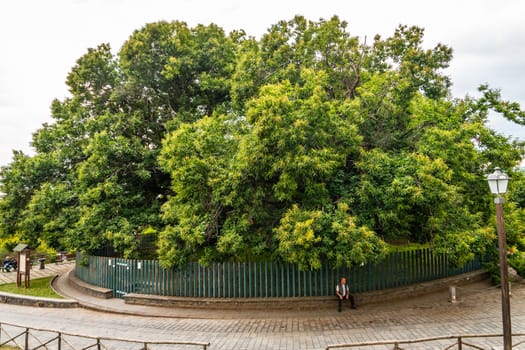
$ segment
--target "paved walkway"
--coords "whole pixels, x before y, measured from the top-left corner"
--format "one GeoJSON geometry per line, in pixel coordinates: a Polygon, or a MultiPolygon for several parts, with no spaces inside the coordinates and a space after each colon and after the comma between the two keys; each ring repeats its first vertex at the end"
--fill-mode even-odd
{"type": "MultiPolygon", "coordinates": [[[[66,271],[70,270],[74,265],[73,261],[57,264],[55,263],[45,264],[45,269],[40,269],[38,265],[32,266],[30,273],[30,278],[35,279],[58,275],[62,275],[66,271]]],[[[16,281],[17,271],[7,272],[0,272],[0,284],[15,283],[16,281]]]]}
{"type": "MultiPolygon", "coordinates": [[[[458,289],[458,303],[452,304],[448,302],[448,290],[415,298],[380,304],[365,305],[355,310],[346,309],[341,313],[336,312],[335,307],[311,311],[269,310],[256,311],[240,310],[234,311],[173,308],[159,308],[124,304],[120,299],[103,300],[87,296],[70,287],[66,275],[67,270],[73,268],[73,264],[58,266],[61,274],[54,285],[60,293],[79,302],[90,309],[47,309],[0,304],[0,320],[39,328],[56,329],[79,334],[150,340],[181,340],[206,341],[211,343],[210,350],[242,349],[247,350],[290,350],[294,349],[321,350],[330,344],[401,339],[409,339],[466,334],[486,334],[501,333],[501,291],[484,282],[477,282],[458,289]]],[[[525,333],[525,285],[515,284],[512,288],[511,308],[514,333],[525,333]]],[[[442,349],[446,347],[426,344],[403,346],[404,349],[442,349]]],[[[501,344],[501,339],[475,341],[488,347],[501,344]]],[[[525,349],[525,345],[521,345],[518,349],[525,349]]]]}

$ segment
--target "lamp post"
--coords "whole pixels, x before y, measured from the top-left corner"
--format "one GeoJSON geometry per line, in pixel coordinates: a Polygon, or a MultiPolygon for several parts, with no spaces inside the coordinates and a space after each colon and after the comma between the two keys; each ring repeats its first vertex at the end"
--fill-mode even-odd
{"type": "Polygon", "coordinates": [[[504,199],[500,196],[506,193],[509,178],[506,173],[501,172],[500,168],[495,168],[495,172],[487,176],[488,183],[492,194],[496,195],[495,199],[498,240],[501,284],[502,302],[503,339],[504,346],[504,350],[512,350],[510,305],[509,294],[508,271],[507,257],[506,235],[503,218],[503,207],[504,199]]]}

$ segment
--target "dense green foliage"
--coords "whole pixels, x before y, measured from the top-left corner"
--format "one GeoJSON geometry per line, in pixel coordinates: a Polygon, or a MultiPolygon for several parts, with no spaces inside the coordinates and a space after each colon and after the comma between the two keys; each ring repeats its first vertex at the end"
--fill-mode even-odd
{"type": "MultiPolygon", "coordinates": [[[[521,159],[522,145],[500,135],[486,126],[489,111],[494,111],[517,123],[525,123],[518,104],[501,100],[500,92],[481,85],[479,98],[452,98],[449,90],[451,82],[444,72],[452,58],[452,50],[441,43],[430,49],[423,48],[423,29],[401,25],[390,38],[375,37],[371,45],[350,35],[346,23],[336,18],[314,22],[299,17],[273,25],[259,41],[238,31],[227,34],[216,25],[189,27],[183,22],[156,22],[134,32],[115,56],[107,44],[90,50],[78,60],[66,79],[72,96],[52,104],[53,123],[40,128],[33,136],[34,157],[15,152],[12,163],[1,170],[0,236],[15,236],[34,245],[44,242],[55,249],[71,249],[94,253],[108,247],[127,257],[139,257],[144,236],[157,237],[158,253],[164,266],[174,266],[193,259],[205,263],[233,259],[241,261],[268,258],[296,263],[305,269],[317,269],[325,259],[337,266],[358,264],[381,258],[387,250],[385,241],[398,240],[429,243],[462,263],[493,244],[494,234],[490,194],[483,176],[497,166],[512,172],[521,159]]],[[[515,214],[525,209],[524,196],[512,196],[515,214]]],[[[514,241],[523,242],[518,213],[514,241]]],[[[516,193],[525,192],[525,180],[514,185],[516,193]]]]}

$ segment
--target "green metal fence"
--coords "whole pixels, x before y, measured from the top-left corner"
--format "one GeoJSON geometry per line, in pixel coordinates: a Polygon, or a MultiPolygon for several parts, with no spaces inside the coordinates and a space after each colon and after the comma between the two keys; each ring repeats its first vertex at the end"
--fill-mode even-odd
{"type": "Polygon", "coordinates": [[[77,277],[86,282],[97,286],[113,289],[113,296],[120,297],[128,293],[137,293],[167,296],[204,297],[219,298],[291,297],[310,296],[332,296],[334,286],[342,275],[349,279],[351,289],[355,292],[365,292],[409,285],[477,270],[481,268],[481,259],[475,259],[460,268],[451,267],[446,256],[433,253],[429,248],[411,251],[390,253],[381,263],[345,268],[333,269],[326,265],[316,271],[300,271],[296,265],[283,263],[265,262],[241,263],[232,262],[214,263],[206,267],[193,263],[187,264],[184,268],[168,270],[161,268],[157,260],[135,260],[96,256],[88,256],[88,264],[84,265],[79,262],[82,257],[77,256],[76,273],[77,277]]]}

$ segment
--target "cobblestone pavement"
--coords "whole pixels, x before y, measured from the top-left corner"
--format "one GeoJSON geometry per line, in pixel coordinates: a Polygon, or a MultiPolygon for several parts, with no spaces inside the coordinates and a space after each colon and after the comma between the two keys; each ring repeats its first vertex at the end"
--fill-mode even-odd
{"type": "MultiPolygon", "coordinates": [[[[30,327],[50,329],[79,334],[142,340],[186,340],[211,342],[210,350],[238,349],[243,350],[288,350],[295,349],[320,350],[331,344],[410,339],[467,334],[488,334],[501,333],[501,295],[499,290],[484,282],[478,282],[457,289],[459,302],[454,304],[448,302],[448,290],[420,297],[379,304],[364,305],[356,310],[347,309],[340,313],[336,312],[336,307],[311,311],[269,310],[255,311],[241,310],[233,311],[180,309],[171,312],[156,310],[157,318],[151,312],[136,316],[85,309],[55,309],[24,307],[0,304],[0,321],[24,325],[30,327]]],[[[525,333],[525,285],[515,284],[512,288],[511,308],[513,333],[525,333]]],[[[403,349],[445,349],[443,344],[425,344],[403,346],[403,349]]],[[[491,340],[475,340],[476,344],[483,344],[488,348],[501,345],[501,337],[491,340]]],[[[100,304],[99,310],[105,307],[120,308],[123,312],[128,306],[119,300],[112,300],[112,305],[100,304]]],[[[386,347],[375,347],[372,349],[386,349],[386,347]]],[[[516,349],[525,349],[522,345],[516,349]]]]}

